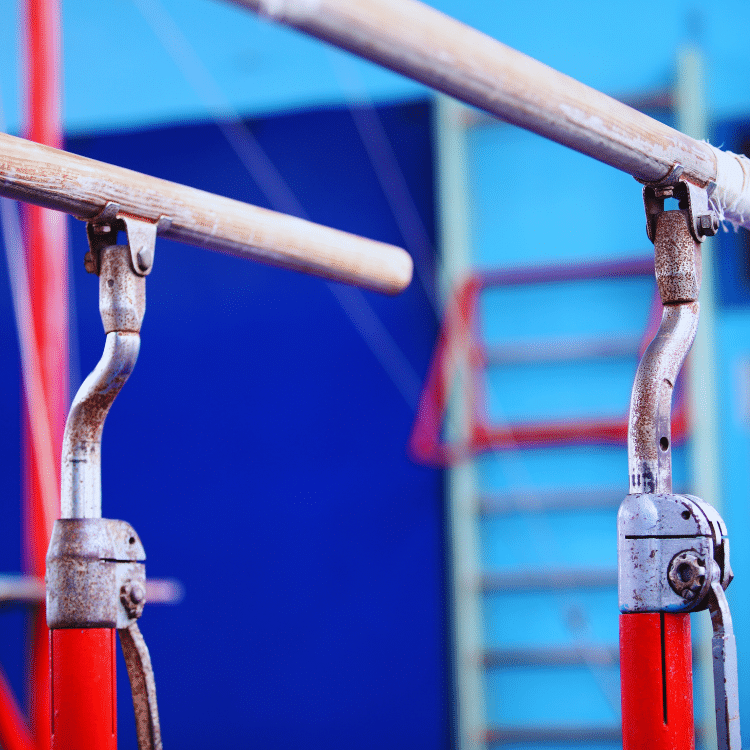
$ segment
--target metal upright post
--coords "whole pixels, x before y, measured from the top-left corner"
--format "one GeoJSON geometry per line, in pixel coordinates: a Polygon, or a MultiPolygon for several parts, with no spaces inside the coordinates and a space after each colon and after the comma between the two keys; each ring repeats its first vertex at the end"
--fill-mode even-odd
{"type": "MultiPolygon", "coordinates": [[[[481,649],[483,627],[481,593],[476,584],[479,579],[479,531],[476,519],[477,489],[476,470],[471,460],[462,456],[447,471],[447,501],[448,523],[454,568],[452,579],[453,613],[453,633],[456,655],[454,663],[457,699],[455,742],[457,750],[485,750],[487,725],[482,669],[478,655],[481,649]]],[[[460,118],[465,108],[441,95],[437,100],[435,117],[440,207],[440,240],[443,298],[448,301],[454,290],[469,274],[470,266],[468,191],[466,168],[466,132],[460,118]]],[[[471,375],[467,368],[465,347],[458,346],[450,354],[464,379],[460,390],[461,396],[450,403],[449,434],[459,444],[468,444],[471,418],[471,375]]]]}
{"type": "Polygon", "coordinates": [[[661,325],[639,364],[631,397],[628,434],[629,492],[618,512],[618,581],[620,610],[623,749],[692,750],[695,744],[693,717],[691,648],[689,612],[710,609],[713,626],[713,658],[717,732],[720,750],[740,750],[736,651],[731,619],[724,591],[732,579],[726,526],[714,507],[694,496],[672,494],[671,438],[671,402],[675,382],[697,331],[701,277],[701,241],[718,230],[718,218],[709,207],[706,190],[678,178],[644,189],[648,236],[654,242],[656,279],[664,308],[661,325]],[[666,198],[678,198],[680,210],[664,211],[666,198]]]}
{"type": "MultiPolygon", "coordinates": [[[[700,282],[700,244],[693,238],[683,211],[671,211],[649,216],[649,234],[655,243],[655,266],[664,308],[661,326],[639,365],[632,393],[628,434],[630,494],[621,507],[620,522],[627,517],[629,498],[672,495],[671,452],[671,404],[673,387],[696,332],[699,308],[697,301],[700,282]]],[[[621,545],[620,570],[620,591],[621,609],[620,630],[623,741],[624,750],[692,750],[694,746],[690,621],[688,614],[658,611],[658,606],[638,606],[647,595],[633,571],[640,561],[624,553],[621,545]]],[[[672,187],[658,197],[663,208],[664,198],[673,194],[672,187]]]]}
{"type": "Polygon", "coordinates": [[[62,462],[62,517],[55,524],[47,556],[47,618],[51,633],[52,699],[52,750],[115,750],[117,745],[116,706],[115,629],[119,630],[132,687],[140,750],[161,748],[153,678],[148,652],[136,624],[145,600],[145,553],[134,529],[125,522],[102,518],[100,457],[102,432],[108,411],[134,367],[140,347],[140,329],[145,309],[145,275],[152,269],[156,224],[113,216],[88,228],[91,248],[86,259],[88,270],[99,275],[100,311],[106,335],[105,351],[95,370],[86,378],[75,398],[65,428],[62,462]],[[114,245],[118,228],[127,228],[129,245],[114,245]]]}

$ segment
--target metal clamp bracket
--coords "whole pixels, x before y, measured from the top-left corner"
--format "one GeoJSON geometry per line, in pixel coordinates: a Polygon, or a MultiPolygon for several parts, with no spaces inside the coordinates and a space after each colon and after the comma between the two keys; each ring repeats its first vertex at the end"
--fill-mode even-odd
{"type": "Polygon", "coordinates": [[[145,550],[134,528],[124,521],[99,518],[70,518],[56,520],[47,556],[46,572],[47,582],[46,609],[48,626],[52,629],[75,628],[127,628],[142,613],[146,595],[145,582],[145,550]]]}
{"type": "Polygon", "coordinates": [[[652,185],[645,185],[643,189],[643,198],[646,215],[647,233],[650,240],[655,243],[656,233],[656,224],[658,217],[663,211],[666,198],[674,198],[678,200],[679,208],[688,211],[690,232],[697,241],[703,242],[707,236],[713,236],[718,232],[719,224],[719,219],[716,213],[709,205],[708,189],[696,185],[682,178],[682,168],[678,166],[670,174],[671,179],[652,185]]]}
{"type": "Polygon", "coordinates": [[[624,613],[710,611],[713,628],[712,650],[718,750],[741,750],[736,645],[728,603],[724,592],[733,579],[729,556],[729,545],[725,523],[713,506],[691,495],[653,494],[631,494],[624,499],[618,514],[618,589],[620,610],[624,613]]]}
{"type": "Polygon", "coordinates": [[[145,567],[145,550],[134,528],[124,521],[99,518],[68,518],[55,521],[46,561],[47,594],[46,599],[47,624],[52,629],[95,628],[117,628],[131,685],[139,750],[161,750],[162,745],[154,675],[149,652],[137,623],[146,602],[145,567]]]}
{"type": "Polygon", "coordinates": [[[156,235],[166,231],[171,227],[172,219],[162,214],[155,220],[135,216],[122,211],[118,203],[109,201],[95,217],[87,220],[87,234],[90,248],[85,257],[85,267],[88,272],[98,276],[100,269],[99,253],[103,247],[117,244],[117,233],[124,230],[127,235],[127,243],[130,248],[132,268],[135,273],[142,276],[147,276],[153,268],[156,235]]]}
{"type": "Polygon", "coordinates": [[[619,602],[620,610],[625,613],[648,612],[682,612],[705,610],[708,606],[708,597],[713,583],[719,583],[724,590],[733,578],[729,558],[729,545],[723,520],[712,506],[691,495],[655,494],[631,494],[624,499],[618,514],[618,538],[619,602]]]}

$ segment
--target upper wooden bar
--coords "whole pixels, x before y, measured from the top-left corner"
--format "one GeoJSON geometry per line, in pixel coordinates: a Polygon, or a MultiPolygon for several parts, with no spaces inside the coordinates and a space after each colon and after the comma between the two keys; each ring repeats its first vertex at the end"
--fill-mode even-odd
{"type": "MultiPolygon", "coordinates": [[[[563,74],[416,0],[231,0],[261,14],[294,27],[421,82],[516,125],[539,134],[628,173],[643,182],[656,183],[673,174],[676,165],[682,166],[684,177],[696,185],[709,187],[712,199],[727,220],[750,227],[750,162],[691,138],[563,74]]],[[[539,175],[539,179],[559,179],[552,164],[547,175],[539,175]]]]}
{"type": "Polygon", "coordinates": [[[95,218],[109,202],[118,204],[120,212],[154,222],[166,216],[161,235],[182,242],[392,294],[402,291],[410,282],[412,271],[411,257],[402,249],[227,198],[62,151],[9,135],[0,133],[0,195],[65,212],[85,220],[95,218]]]}

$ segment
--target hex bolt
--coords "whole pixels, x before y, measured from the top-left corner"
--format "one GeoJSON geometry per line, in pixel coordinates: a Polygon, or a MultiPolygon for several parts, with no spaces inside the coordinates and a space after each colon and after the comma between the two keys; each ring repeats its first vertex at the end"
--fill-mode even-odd
{"type": "Polygon", "coordinates": [[[145,592],[142,586],[136,583],[131,587],[130,592],[130,599],[136,604],[141,603],[145,598],[145,592]]]}
{"type": "Polygon", "coordinates": [[[668,579],[670,585],[676,593],[688,601],[692,601],[701,593],[706,581],[706,561],[698,556],[692,549],[676,554],[670,563],[668,571],[668,579]]]}
{"type": "Polygon", "coordinates": [[[714,213],[698,216],[698,227],[699,233],[703,236],[713,236],[717,234],[719,226],[718,216],[714,213]]]}
{"type": "Polygon", "coordinates": [[[143,586],[137,582],[129,581],[120,588],[120,600],[131,619],[137,619],[142,613],[145,603],[146,594],[143,586]]]}

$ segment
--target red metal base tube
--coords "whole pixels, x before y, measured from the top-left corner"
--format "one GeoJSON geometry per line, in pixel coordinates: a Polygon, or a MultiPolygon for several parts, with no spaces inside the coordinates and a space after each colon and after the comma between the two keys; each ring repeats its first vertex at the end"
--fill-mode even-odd
{"type": "Polygon", "coordinates": [[[694,750],[695,744],[693,712],[691,644],[689,614],[620,614],[620,636],[623,750],[694,750]]]}
{"type": "Polygon", "coordinates": [[[50,643],[52,675],[52,750],[116,750],[117,744],[116,721],[116,692],[115,631],[111,629],[60,629],[51,631],[50,643]]]}

